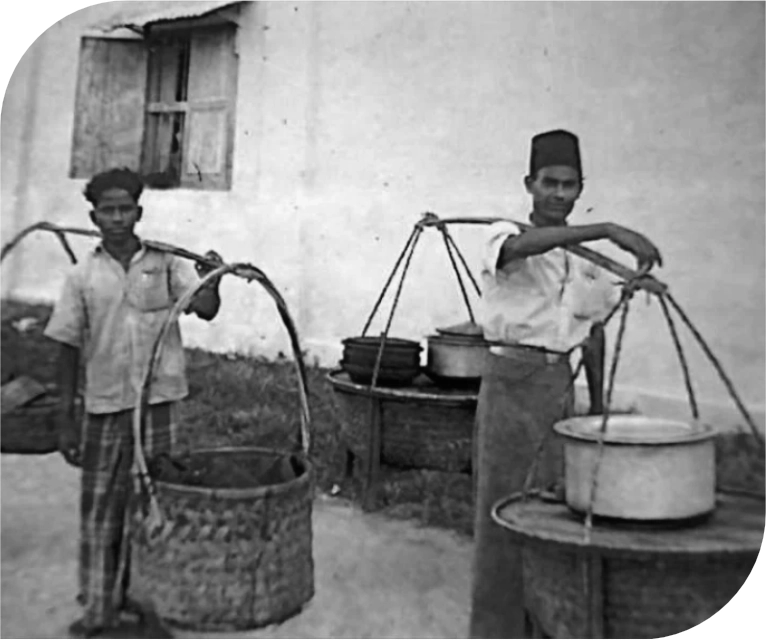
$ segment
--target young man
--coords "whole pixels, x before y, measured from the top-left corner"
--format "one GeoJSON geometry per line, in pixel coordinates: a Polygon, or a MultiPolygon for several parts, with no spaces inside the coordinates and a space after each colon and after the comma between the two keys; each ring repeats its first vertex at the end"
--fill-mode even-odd
{"type": "MultiPolygon", "coordinates": [[[[476,499],[474,580],[470,632],[472,638],[525,638],[521,553],[502,529],[492,521],[490,510],[498,500],[521,490],[539,443],[556,422],[570,414],[573,404],[569,351],[582,345],[591,398],[591,413],[602,414],[604,334],[600,323],[619,300],[619,292],[599,268],[565,251],[563,247],[606,238],[637,257],[639,270],[661,263],[659,251],[647,238],[626,228],[609,223],[568,227],[567,220],[584,187],[577,136],[560,129],[538,135],[532,141],[530,172],[523,182],[532,199],[531,228],[525,231],[507,221],[490,226],[483,272],[483,327],[486,339],[504,344],[492,348],[478,400],[476,444],[476,499]]],[[[549,489],[560,483],[564,468],[561,446],[550,438],[538,467],[537,484],[549,489]]]]}
{"type": "MultiPolygon", "coordinates": [[[[128,573],[128,543],[123,537],[128,501],[132,488],[131,468],[133,461],[132,414],[155,340],[174,303],[198,281],[190,264],[170,255],[145,247],[133,230],[143,214],[139,201],[144,186],[139,177],[128,169],[115,169],[95,176],[86,186],[85,196],[92,206],[90,217],[103,236],[102,242],[69,273],[45,334],[60,343],[60,389],[62,396],[59,430],[60,451],[68,462],[82,466],[79,578],[79,602],[84,608],[84,616],[70,627],[72,637],[92,637],[119,623],[121,611],[127,607],[125,596],[128,573]],[[75,402],[81,361],[86,367],[86,383],[84,397],[85,419],[82,425],[75,422],[75,402]]],[[[144,429],[144,444],[148,458],[161,453],[172,453],[175,438],[177,404],[187,393],[184,356],[179,325],[173,324],[155,372],[144,429]]],[[[216,317],[220,304],[217,282],[213,282],[197,293],[187,310],[208,321],[216,317]]],[[[211,267],[197,264],[200,277],[208,273],[211,267]]],[[[217,262],[221,259],[212,251],[206,255],[217,262]]]]}

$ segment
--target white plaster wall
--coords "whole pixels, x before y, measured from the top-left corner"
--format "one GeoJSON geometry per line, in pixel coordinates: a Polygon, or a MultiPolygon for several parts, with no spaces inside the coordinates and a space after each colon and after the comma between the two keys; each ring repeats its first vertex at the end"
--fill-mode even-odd
{"type": "MultiPolygon", "coordinates": [[[[761,422],[764,399],[764,18],[761,3],[495,3],[322,3],[251,3],[242,14],[234,189],[230,192],[147,192],[143,234],[199,250],[215,247],[229,260],[251,260],[271,275],[285,295],[299,324],[304,344],[324,364],[337,360],[340,338],[358,334],[414,222],[425,209],[444,215],[526,215],[528,203],[521,187],[531,135],[546,128],[569,127],[581,136],[587,185],[573,222],[614,220],[649,234],[662,248],[667,264],[659,273],[706,337],[761,422]]],[[[21,140],[35,92],[28,86],[34,59],[30,50],[9,87],[2,115],[2,237],[38,219],[87,224],[81,181],[67,180],[78,41],[81,29],[114,9],[107,3],[81,11],[51,28],[37,43],[43,63],[34,125],[21,140]]],[[[190,319],[184,326],[187,342],[218,350],[245,350],[272,356],[288,346],[269,299],[252,285],[226,280],[222,315],[210,326],[190,319]]],[[[462,320],[465,312],[442,245],[432,231],[422,237],[392,330],[398,336],[423,337],[439,324],[462,320]]],[[[677,406],[685,391],[659,308],[638,300],[630,320],[619,376],[623,387],[677,406]]],[[[52,298],[60,285],[64,254],[48,237],[31,239],[3,268],[3,293],[52,298]]],[[[717,407],[728,402],[725,390],[699,351],[686,341],[700,396],[717,407]]],[[[472,265],[478,265],[480,231],[463,227],[454,232],[472,265]]]]}

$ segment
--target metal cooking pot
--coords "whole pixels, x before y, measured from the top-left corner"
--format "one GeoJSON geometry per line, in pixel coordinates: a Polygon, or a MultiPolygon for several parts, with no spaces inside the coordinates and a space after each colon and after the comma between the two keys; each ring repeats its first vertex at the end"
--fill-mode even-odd
{"type": "MultiPolygon", "coordinates": [[[[422,348],[418,342],[388,336],[381,357],[379,376],[377,380],[378,384],[385,386],[402,386],[410,383],[420,374],[420,355],[422,348]]],[[[371,383],[380,351],[382,337],[368,336],[348,338],[342,341],[344,347],[341,365],[355,383],[366,384],[371,383]]]]}
{"type": "MultiPolygon", "coordinates": [[[[644,416],[616,415],[609,418],[605,435],[603,453],[598,474],[596,494],[593,515],[634,520],[681,520],[703,515],[714,510],[716,481],[714,432],[709,426],[644,416]]],[[[589,416],[569,419],[555,424],[554,429],[564,439],[566,502],[571,509],[578,512],[586,512],[591,499],[591,487],[594,467],[598,458],[598,442],[603,416],[589,416]]]]}
{"type": "Polygon", "coordinates": [[[486,361],[489,351],[489,344],[480,336],[453,335],[444,334],[428,336],[427,341],[427,373],[437,381],[474,384],[479,382],[484,371],[486,361]]]}

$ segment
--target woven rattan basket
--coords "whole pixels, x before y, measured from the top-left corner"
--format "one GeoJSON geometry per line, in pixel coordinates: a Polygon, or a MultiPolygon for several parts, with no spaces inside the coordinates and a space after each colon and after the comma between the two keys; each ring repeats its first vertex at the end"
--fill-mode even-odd
{"type": "Polygon", "coordinates": [[[582,521],[563,504],[532,498],[525,502],[515,497],[502,500],[493,510],[494,520],[509,531],[513,539],[522,545],[525,608],[532,614],[538,634],[529,637],[566,638],[662,638],[684,632],[704,622],[727,605],[745,583],[754,566],[763,537],[764,502],[762,496],[743,494],[719,494],[717,512],[704,520],[685,523],[645,524],[605,521],[594,527],[591,539],[586,542],[582,534],[582,521]]]}
{"type": "MultiPolygon", "coordinates": [[[[434,388],[431,393],[418,393],[405,390],[377,389],[373,397],[380,403],[381,419],[382,462],[393,466],[430,469],[452,472],[470,472],[476,403],[476,396],[443,392],[434,388]]],[[[369,387],[352,383],[340,372],[332,372],[329,377],[340,413],[342,436],[349,449],[357,455],[366,457],[369,445],[369,423],[371,395],[369,387]]]]}
{"type": "MultiPolygon", "coordinates": [[[[296,479],[275,485],[241,489],[214,489],[156,481],[157,497],[164,521],[162,529],[152,536],[142,524],[140,509],[134,513],[136,532],[133,537],[131,590],[138,601],[149,601],[157,614],[173,625],[200,630],[232,630],[252,628],[279,622],[298,612],[314,596],[314,569],[312,553],[312,494],[310,465],[302,459],[302,470],[296,479]]],[[[280,451],[238,448],[194,452],[192,456],[209,458],[219,464],[261,466],[279,458],[280,451]]]]}
{"type": "MultiPolygon", "coordinates": [[[[754,558],[715,556],[707,558],[677,558],[653,557],[638,559],[604,557],[604,638],[663,638],[689,630],[721,610],[741,588],[753,567],[754,558]]],[[[525,595],[537,616],[540,626],[555,638],[588,638],[585,614],[587,610],[578,556],[574,551],[529,546],[523,552],[525,595]]]]}
{"type": "MultiPolygon", "coordinates": [[[[306,375],[294,326],[281,297],[268,282],[265,286],[275,300],[292,339],[299,381],[303,450],[294,452],[249,448],[234,448],[197,451],[171,464],[194,461],[215,469],[218,479],[213,486],[164,482],[153,461],[144,461],[141,447],[136,447],[136,465],[145,493],[134,501],[132,516],[132,543],[131,595],[172,625],[204,631],[242,630],[280,622],[298,612],[314,596],[314,568],[312,552],[312,468],[307,459],[309,443],[306,375]],[[292,473],[254,487],[234,480],[238,470],[269,467],[289,459],[292,473]]],[[[153,370],[171,322],[188,303],[196,289],[178,301],[160,333],[144,383],[138,410],[134,412],[134,437],[140,442],[141,417],[153,370]]],[[[238,265],[217,269],[200,283],[235,269],[238,265]]]]}
{"type": "Polygon", "coordinates": [[[59,409],[58,398],[48,395],[30,404],[7,413],[3,414],[1,423],[0,446],[1,453],[18,454],[46,454],[56,451],[58,447],[58,439],[55,421],[56,414],[59,409]]]}

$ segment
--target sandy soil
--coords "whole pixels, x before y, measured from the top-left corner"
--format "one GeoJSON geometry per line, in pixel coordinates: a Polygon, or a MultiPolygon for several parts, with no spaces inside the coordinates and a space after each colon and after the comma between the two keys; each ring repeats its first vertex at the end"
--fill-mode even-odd
{"type": "MultiPolygon", "coordinates": [[[[176,631],[177,637],[192,638],[458,638],[467,636],[471,558],[471,542],[446,531],[420,528],[408,522],[388,520],[376,514],[365,514],[351,506],[326,498],[317,498],[314,513],[314,542],[316,595],[302,613],[281,625],[242,634],[198,634],[176,631]]],[[[2,599],[0,633],[5,638],[64,638],[68,624],[80,614],[74,599],[76,587],[77,515],[78,473],[57,456],[1,456],[2,471],[2,599]]]]}

